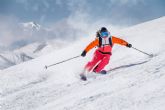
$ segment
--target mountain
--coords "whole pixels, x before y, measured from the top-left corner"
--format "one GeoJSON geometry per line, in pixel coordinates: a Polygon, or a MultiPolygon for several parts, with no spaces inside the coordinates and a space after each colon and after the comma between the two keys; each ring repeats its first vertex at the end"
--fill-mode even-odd
{"type": "MultiPolygon", "coordinates": [[[[19,23],[17,31],[18,29],[19,36],[27,36],[28,39],[28,36],[30,40],[26,39],[24,40],[16,41],[13,45],[19,45],[16,49],[10,50],[6,47],[2,46],[0,46],[0,69],[4,69],[21,63],[27,61],[28,61],[35,58],[50,52],[54,50],[57,50],[66,46],[70,44],[66,41],[65,41],[55,38],[52,37],[52,38],[46,40],[40,39],[42,40],[35,39],[38,35],[39,36],[42,38],[43,38],[42,36],[46,36],[48,37],[52,35],[53,36],[53,31],[50,29],[44,27],[32,21],[33,22],[19,23]],[[34,39],[35,40],[33,41],[30,39],[34,39]]],[[[11,46],[13,47],[15,46],[11,46]]]]}
{"type": "Polygon", "coordinates": [[[33,22],[20,23],[20,27],[21,25],[25,30],[30,29],[34,29],[32,30],[36,29],[34,30],[40,30],[41,26],[42,25],[37,24],[36,22],[32,21],[33,22]]]}
{"type": "Polygon", "coordinates": [[[19,25],[17,26],[15,26],[15,31],[16,31],[13,36],[23,36],[20,40],[16,40],[11,46],[12,47],[14,47],[14,51],[12,48],[12,51],[8,49],[4,49],[4,47],[2,46],[0,46],[0,69],[4,69],[21,63],[35,58],[50,52],[54,50],[57,50],[67,46],[76,40],[76,36],[82,36],[82,34],[83,32],[78,30],[77,28],[71,28],[71,25],[66,22],[68,21],[64,20],[57,24],[56,23],[54,27],[49,28],[42,26],[39,24],[33,21],[24,23],[19,23],[19,25]]]}
{"type": "Polygon", "coordinates": [[[118,31],[117,35],[131,43],[135,47],[150,54],[154,54],[154,57],[151,58],[146,55],[141,53],[137,51],[132,48],[128,48],[121,46],[115,45],[113,49],[113,54],[111,57],[110,64],[105,68],[109,71],[107,75],[96,75],[92,73],[90,77],[87,82],[80,81],[78,75],[82,70],[87,61],[91,60],[92,55],[94,50],[90,51],[85,58],[80,57],[58,65],[53,66],[45,70],[44,66],[47,65],[56,63],[73,57],[79,55],[87,44],[94,38],[92,37],[82,39],[66,47],[38,57],[34,59],[6,69],[0,71],[0,106],[2,110],[164,110],[165,106],[165,56],[165,50],[162,45],[165,45],[165,38],[164,40],[165,32],[165,17],[157,19],[118,31]]]}
{"type": "Polygon", "coordinates": [[[21,63],[31,60],[40,56],[44,55],[53,51],[58,50],[65,47],[66,46],[70,44],[63,41],[54,39],[54,40],[42,42],[38,42],[32,43],[28,45],[22,47],[14,50],[12,51],[1,51],[0,54],[0,69],[4,69],[21,63]]]}

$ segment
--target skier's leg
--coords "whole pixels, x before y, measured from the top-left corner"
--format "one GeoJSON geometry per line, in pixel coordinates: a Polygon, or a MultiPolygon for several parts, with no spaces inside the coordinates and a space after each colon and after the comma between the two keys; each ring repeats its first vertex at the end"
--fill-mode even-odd
{"type": "Polygon", "coordinates": [[[110,59],[110,55],[106,54],[108,55],[104,55],[104,57],[98,65],[96,69],[95,70],[96,73],[98,73],[108,64],[110,59]]]}
{"type": "Polygon", "coordinates": [[[85,68],[88,72],[92,70],[95,65],[101,60],[103,56],[102,57],[101,53],[96,50],[93,57],[91,61],[86,64],[85,68]]]}

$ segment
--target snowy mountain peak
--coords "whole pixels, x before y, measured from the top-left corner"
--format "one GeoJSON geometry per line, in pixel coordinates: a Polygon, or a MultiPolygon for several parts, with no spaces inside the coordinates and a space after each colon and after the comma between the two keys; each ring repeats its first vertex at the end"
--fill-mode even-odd
{"type": "Polygon", "coordinates": [[[40,30],[41,27],[42,26],[33,21],[30,22],[22,23],[20,24],[25,28],[29,29],[33,29],[40,30]]]}

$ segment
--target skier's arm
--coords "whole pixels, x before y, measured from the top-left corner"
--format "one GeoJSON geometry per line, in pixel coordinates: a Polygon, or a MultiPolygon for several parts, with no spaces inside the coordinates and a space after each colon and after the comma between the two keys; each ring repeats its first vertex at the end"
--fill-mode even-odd
{"type": "Polygon", "coordinates": [[[85,57],[83,56],[86,56],[86,53],[99,44],[99,40],[97,39],[96,39],[90,43],[84,50],[81,55],[81,56],[85,57]]]}
{"type": "Polygon", "coordinates": [[[86,52],[90,51],[90,50],[99,44],[99,40],[97,39],[96,39],[90,43],[85,49],[86,52]]]}
{"type": "Polygon", "coordinates": [[[122,45],[127,46],[129,43],[122,39],[118,38],[114,36],[112,36],[112,41],[115,45],[115,43],[118,44],[122,45]]]}

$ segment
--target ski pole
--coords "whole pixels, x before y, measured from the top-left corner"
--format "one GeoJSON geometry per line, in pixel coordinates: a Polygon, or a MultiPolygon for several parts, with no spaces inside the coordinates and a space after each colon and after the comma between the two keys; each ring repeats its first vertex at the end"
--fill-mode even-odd
{"type": "Polygon", "coordinates": [[[80,57],[80,55],[74,57],[61,61],[54,64],[49,65],[47,66],[46,64],[45,69],[47,69],[49,67],[62,63],[76,58],[80,57]]]}
{"type": "Polygon", "coordinates": [[[136,48],[135,47],[131,47],[134,49],[138,51],[151,57],[153,57],[153,54],[149,54],[136,48]]]}

